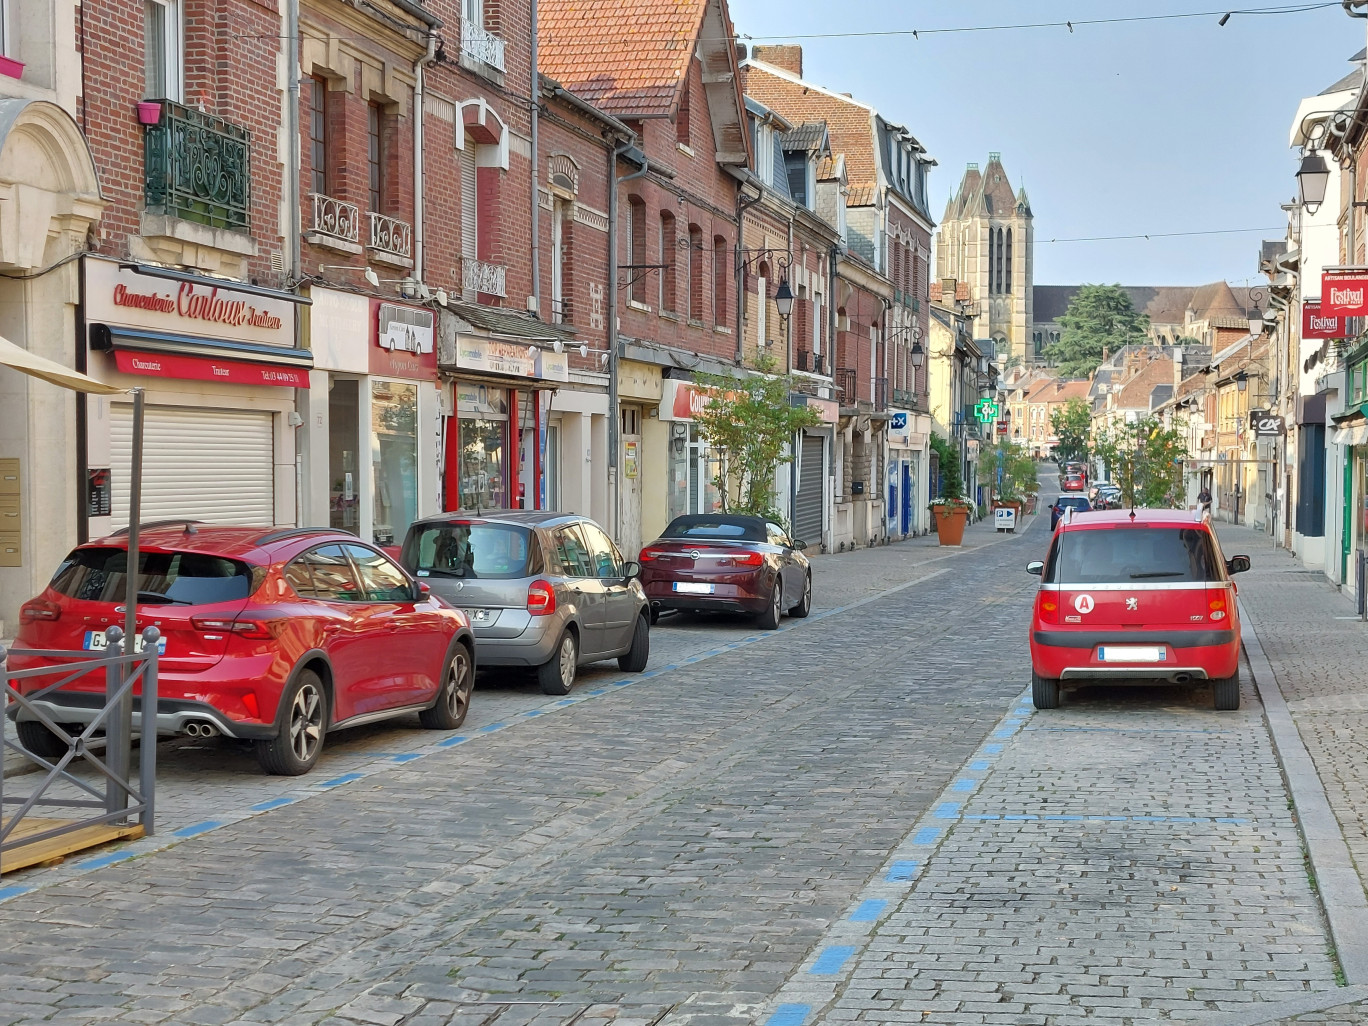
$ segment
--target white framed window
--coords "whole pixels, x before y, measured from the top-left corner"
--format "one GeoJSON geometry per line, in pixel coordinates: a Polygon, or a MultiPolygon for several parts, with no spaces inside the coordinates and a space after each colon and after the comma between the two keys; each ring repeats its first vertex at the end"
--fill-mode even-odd
{"type": "Polygon", "coordinates": [[[477,27],[483,28],[484,0],[463,0],[463,16],[465,21],[477,27]]]}
{"type": "Polygon", "coordinates": [[[183,97],[182,38],[182,25],[180,0],[144,0],[144,23],[145,31],[144,46],[145,96],[149,99],[169,99],[180,103],[183,97]]]}

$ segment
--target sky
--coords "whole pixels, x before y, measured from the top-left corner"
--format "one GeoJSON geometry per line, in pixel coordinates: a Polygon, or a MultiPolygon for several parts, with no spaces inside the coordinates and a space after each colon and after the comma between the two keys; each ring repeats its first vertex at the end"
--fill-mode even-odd
{"type": "MultiPolygon", "coordinates": [[[[1368,21],[1349,17],[1338,2],[1306,13],[1233,15],[1222,27],[1216,0],[729,0],[736,31],[752,43],[801,42],[806,79],[871,103],[892,122],[906,125],[938,162],[929,176],[933,215],[939,220],[969,161],[986,164],[989,151],[999,151],[1013,187],[1026,186],[1035,218],[1035,284],[1115,282],[1131,285],[1193,285],[1223,279],[1239,284],[1256,276],[1259,240],[1282,237],[1285,215],[1280,208],[1295,192],[1296,153],[1288,147],[1290,124],[1301,97],[1317,94],[1353,69],[1348,60],[1364,47],[1368,21]],[[932,34],[930,29],[1204,12],[1201,17],[1133,23],[932,34]],[[1176,238],[1052,243],[1064,239],[1261,228],[1266,230],[1176,238]],[[797,35],[919,29],[919,36],[797,39],[797,35]]],[[[1273,7],[1277,0],[1244,0],[1244,10],[1273,7]]],[[[1303,7],[1315,0],[1286,0],[1286,6],[1303,7]]]]}

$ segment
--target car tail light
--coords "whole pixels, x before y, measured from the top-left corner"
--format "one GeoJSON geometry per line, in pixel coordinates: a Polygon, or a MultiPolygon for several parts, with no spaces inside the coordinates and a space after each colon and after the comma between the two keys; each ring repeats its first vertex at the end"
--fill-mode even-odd
{"type": "Polygon", "coordinates": [[[746,566],[761,566],[764,562],[764,555],[758,552],[746,551],[720,554],[716,557],[719,563],[723,565],[746,566]]]}
{"type": "Polygon", "coordinates": [[[192,618],[191,622],[193,627],[202,633],[211,634],[231,634],[245,639],[258,640],[269,640],[276,636],[273,622],[247,619],[192,618]]]}
{"type": "Polygon", "coordinates": [[[29,623],[41,621],[57,621],[61,615],[61,608],[57,603],[47,600],[38,599],[28,602],[21,607],[20,614],[20,623],[29,623]]]}
{"type": "Polygon", "coordinates": [[[639,561],[643,563],[667,557],[672,554],[667,550],[648,548],[643,548],[639,555],[639,561]]]}
{"type": "Polygon", "coordinates": [[[1208,590],[1208,615],[1211,620],[1216,621],[1225,619],[1228,614],[1228,599],[1224,590],[1208,590]]]}
{"type": "Polygon", "coordinates": [[[1041,591],[1038,595],[1037,602],[1038,618],[1045,623],[1058,623],[1058,597],[1056,592],[1041,591]]]}
{"type": "Polygon", "coordinates": [[[541,580],[535,580],[529,585],[527,599],[527,609],[532,616],[543,616],[553,614],[556,610],[556,599],[554,589],[548,582],[541,580]]]}

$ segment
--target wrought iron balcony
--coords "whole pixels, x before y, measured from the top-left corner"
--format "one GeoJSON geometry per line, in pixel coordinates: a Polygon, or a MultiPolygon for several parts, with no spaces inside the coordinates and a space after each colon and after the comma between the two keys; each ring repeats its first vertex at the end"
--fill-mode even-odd
{"type": "Polygon", "coordinates": [[[835,380],[840,406],[847,408],[854,407],[858,401],[857,380],[857,371],[852,368],[837,368],[835,375],[835,380]]]}
{"type": "Polygon", "coordinates": [[[311,231],[343,241],[359,245],[360,239],[360,211],[358,205],[320,194],[309,194],[312,205],[311,231]]]}
{"type": "Polygon", "coordinates": [[[565,324],[572,324],[573,309],[571,299],[567,297],[550,300],[552,323],[565,324]]]}
{"type": "Polygon", "coordinates": [[[462,258],[462,282],[464,291],[469,295],[491,295],[506,298],[506,267],[472,258],[462,258]]]}
{"type": "Polygon", "coordinates": [[[469,19],[462,19],[461,32],[461,47],[464,54],[500,72],[505,71],[505,42],[500,38],[469,19]]]}
{"type": "Polygon", "coordinates": [[[412,226],[406,222],[379,214],[372,211],[369,215],[370,219],[370,236],[369,247],[381,253],[408,260],[412,257],[412,226]]]}
{"type": "Polygon", "coordinates": [[[250,133],[242,126],[168,100],[161,100],[161,118],[145,127],[144,150],[145,205],[147,210],[223,229],[242,231],[250,230],[250,133]]]}
{"type": "Polygon", "coordinates": [[[912,408],[915,403],[915,394],[909,390],[894,388],[892,391],[893,405],[905,408],[912,408]]]}
{"type": "Polygon", "coordinates": [[[887,410],[888,406],[889,384],[887,377],[877,377],[874,381],[874,402],[876,411],[882,411],[887,410]]]}

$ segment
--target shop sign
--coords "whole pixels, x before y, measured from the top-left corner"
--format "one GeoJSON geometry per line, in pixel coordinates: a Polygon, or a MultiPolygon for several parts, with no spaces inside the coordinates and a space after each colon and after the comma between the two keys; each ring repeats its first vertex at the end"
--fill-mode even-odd
{"type": "Polygon", "coordinates": [[[382,349],[419,354],[431,354],[434,350],[434,316],[431,310],[387,304],[380,304],[378,315],[377,342],[382,349]]]}
{"type": "Polygon", "coordinates": [[[569,382],[569,371],[568,354],[542,349],[538,351],[535,377],[545,380],[563,382],[569,382]]]}
{"type": "Polygon", "coordinates": [[[813,396],[806,396],[806,405],[818,412],[821,424],[836,424],[839,420],[839,405],[836,401],[813,396]]]}
{"type": "Polygon", "coordinates": [[[1258,436],[1277,436],[1285,434],[1286,428],[1284,416],[1271,414],[1267,411],[1255,410],[1250,412],[1250,424],[1258,436]]]}
{"type": "Polygon", "coordinates": [[[1368,268],[1342,268],[1322,272],[1321,311],[1323,315],[1335,317],[1356,317],[1368,315],[1368,268]]]}
{"type": "Polygon", "coordinates": [[[140,273],[108,260],[87,259],[85,263],[86,285],[86,317],[87,321],[195,337],[261,343],[288,348],[295,346],[294,304],[290,301],[234,290],[231,285],[213,286],[158,277],[152,273],[140,273]]]}
{"type": "Polygon", "coordinates": [[[211,381],[233,384],[277,386],[307,389],[309,385],[308,369],[269,364],[191,356],[118,350],[114,354],[117,369],[124,373],[188,380],[211,381]]]}
{"type": "Polygon", "coordinates": [[[891,413],[886,434],[889,444],[905,449],[909,444],[911,433],[911,417],[906,411],[895,411],[891,413]]]}
{"type": "Polygon", "coordinates": [[[537,378],[537,347],[529,344],[514,343],[467,335],[458,335],[456,341],[456,367],[463,370],[525,378],[537,378]]]}
{"type": "Polygon", "coordinates": [[[112,516],[112,477],[110,468],[89,468],[87,472],[87,496],[86,513],[90,517],[112,516]]]}
{"type": "Polygon", "coordinates": [[[708,393],[689,382],[668,377],[662,383],[662,398],[659,408],[659,419],[674,421],[691,421],[704,410],[709,400],[708,393]]]}
{"type": "Polygon", "coordinates": [[[1304,301],[1302,308],[1302,339],[1339,339],[1345,336],[1344,318],[1340,316],[1331,316],[1322,312],[1322,307],[1320,301],[1304,301]]]}

